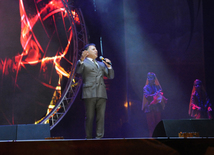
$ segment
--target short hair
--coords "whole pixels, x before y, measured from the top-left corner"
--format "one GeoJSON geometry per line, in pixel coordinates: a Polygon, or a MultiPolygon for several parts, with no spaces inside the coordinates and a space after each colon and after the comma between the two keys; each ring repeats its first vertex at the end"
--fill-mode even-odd
{"type": "Polygon", "coordinates": [[[88,43],[90,44],[86,44],[84,48],[84,50],[88,50],[89,48],[89,46],[97,46],[93,43],[88,43]]]}

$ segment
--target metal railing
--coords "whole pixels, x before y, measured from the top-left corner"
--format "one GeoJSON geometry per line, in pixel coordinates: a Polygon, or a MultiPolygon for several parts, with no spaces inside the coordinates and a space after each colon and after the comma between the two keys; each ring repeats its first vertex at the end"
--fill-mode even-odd
{"type": "Polygon", "coordinates": [[[82,81],[80,77],[75,74],[75,65],[81,54],[83,48],[88,42],[87,33],[84,19],[81,10],[76,8],[70,8],[68,5],[66,0],[62,0],[63,3],[66,10],[68,14],[71,26],[73,33],[72,39],[73,41],[73,51],[70,51],[73,53],[72,64],[73,64],[71,70],[69,79],[67,81],[66,87],[65,87],[60,99],[59,99],[54,107],[38,124],[44,124],[49,123],[50,125],[50,129],[53,129],[62,119],[68,111],[73,103],[74,103],[76,97],[79,91],[82,81]],[[79,22],[75,22],[74,18],[79,18],[79,22]],[[72,11],[75,11],[75,14],[72,13],[72,11]]]}

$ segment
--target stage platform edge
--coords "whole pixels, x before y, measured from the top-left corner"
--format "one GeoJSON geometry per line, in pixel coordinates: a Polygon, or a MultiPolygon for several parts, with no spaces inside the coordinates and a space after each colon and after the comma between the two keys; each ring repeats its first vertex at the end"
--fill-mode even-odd
{"type": "Polygon", "coordinates": [[[96,139],[89,140],[81,139],[58,139],[36,140],[20,140],[0,141],[0,149],[1,155],[8,154],[37,155],[35,154],[56,155],[73,155],[96,154],[108,155],[121,154],[125,155],[134,154],[142,154],[151,155],[155,154],[164,155],[170,154],[171,155],[180,155],[178,154],[185,155],[190,154],[205,155],[214,154],[214,137],[208,137],[202,138],[204,137],[192,138],[183,138],[173,137],[169,138],[165,137],[166,138],[160,137],[162,138],[133,138],[105,139],[96,140],[96,139]]]}

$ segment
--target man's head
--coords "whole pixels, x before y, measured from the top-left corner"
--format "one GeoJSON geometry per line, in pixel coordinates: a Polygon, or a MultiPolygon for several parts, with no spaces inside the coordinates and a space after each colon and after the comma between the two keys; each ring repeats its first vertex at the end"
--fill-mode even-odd
{"type": "Polygon", "coordinates": [[[155,73],[151,72],[150,72],[147,74],[147,78],[149,82],[149,84],[154,84],[155,82],[155,77],[156,79],[155,73]]]}
{"type": "Polygon", "coordinates": [[[96,48],[95,44],[91,43],[89,45],[88,43],[85,47],[85,50],[88,51],[89,55],[87,57],[94,59],[96,59],[98,56],[98,52],[96,48]]]}

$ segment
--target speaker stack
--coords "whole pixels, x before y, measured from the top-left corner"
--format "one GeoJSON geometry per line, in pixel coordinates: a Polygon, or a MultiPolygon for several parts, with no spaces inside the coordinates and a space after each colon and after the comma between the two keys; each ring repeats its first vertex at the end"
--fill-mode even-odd
{"type": "Polygon", "coordinates": [[[29,140],[40,139],[44,139],[50,137],[50,128],[49,124],[23,124],[19,125],[4,125],[0,126],[0,140],[29,140]]]}
{"type": "Polygon", "coordinates": [[[179,137],[179,133],[181,135],[188,133],[188,135],[196,135],[202,137],[214,137],[214,120],[210,119],[184,119],[182,120],[163,120],[158,123],[153,133],[152,137],[179,137]],[[198,134],[193,134],[196,133],[198,134]]]}

